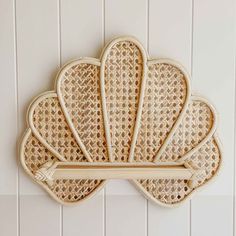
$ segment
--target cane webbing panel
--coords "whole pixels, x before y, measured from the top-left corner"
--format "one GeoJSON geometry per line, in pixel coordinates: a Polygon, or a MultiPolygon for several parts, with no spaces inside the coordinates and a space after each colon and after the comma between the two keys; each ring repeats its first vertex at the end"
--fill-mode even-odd
{"type": "MultiPolygon", "coordinates": [[[[103,163],[116,171],[115,167],[130,169],[135,170],[135,166],[141,166],[143,171],[146,168],[163,166],[169,170],[181,171],[174,175],[162,176],[165,174],[160,174],[160,178],[143,178],[146,173],[142,173],[142,179],[132,179],[132,181],[144,195],[157,203],[164,205],[174,205],[181,202],[197,189],[209,181],[218,171],[221,161],[221,153],[216,133],[217,116],[214,109],[205,99],[191,95],[188,74],[182,66],[172,60],[164,59],[150,60],[142,45],[136,39],[129,37],[115,39],[106,46],[100,60],[92,58],[80,59],[69,63],[63,67],[57,77],[55,90],[44,93],[33,101],[28,112],[28,129],[24,137],[21,147],[21,161],[26,172],[58,201],[65,204],[78,203],[95,193],[104,186],[105,180],[99,178],[99,164],[103,163]],[[96,173],[98,179],[74,178],[64,175],[61,168],[65,168],[76,176],[76,168],[86,162],[96,173]],[[57,167],[58,163],[73,163],[73,165],[65,167],[57,167]],[[186,171],[181,176],[181,172],[185,167],[186,171]],[[187,177],[190,173],[191,177],[187,177]]],[[[126,175],[130,175],[123,171],[126,175]]]]}

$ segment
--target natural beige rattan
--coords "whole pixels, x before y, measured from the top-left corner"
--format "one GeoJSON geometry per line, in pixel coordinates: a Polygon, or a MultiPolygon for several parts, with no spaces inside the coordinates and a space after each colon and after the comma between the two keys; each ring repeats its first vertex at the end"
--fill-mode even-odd
{"type": "Polygon", "coordinates": [[[47,190],[52,197],[61,203],[66,204],[78,203],[91,196],[103,187],[106,179],[117,178],[124,178],[129,179],[149,198],[155,202],[167,206],[176,205],[188,197],[198,188],[209,181],[218,172],[221,161],[221,153],[218,140],[215,133],[217,119],[215,110],[206,100],[200,97],[192,96],[190,91],[189,76],[183,67],[174,61],[167,59],[160,59],[150,60],[141,44],[135,39],[131,37],[123,37],[113,40],[105,49],[100,60],[92,58],[85,58],[70,62],[62,68],[57,76],[55,90],[42,94],[33,101],[28,112],[28,128],[25,134],[21,145],[20,154],[21,162],[26,172],[40,185],[47,190]]]}

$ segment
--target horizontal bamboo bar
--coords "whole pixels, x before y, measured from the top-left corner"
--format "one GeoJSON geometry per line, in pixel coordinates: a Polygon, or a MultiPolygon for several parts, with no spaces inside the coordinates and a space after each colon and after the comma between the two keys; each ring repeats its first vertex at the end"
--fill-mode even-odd
{"type": "Polygon", "coordinates": [[[165,165],[160,166],[154,165],[134,165],[130,163],[128,164],[118,164],[110,163],[104,164],[100,163],[99,165],[91,163],[87,164],[80,165],[82,164],[69,163],[67,164],[62,162],[58,162],[58,163],[53,171],[51,178],[54,179],[143,179],[147,178],[151,179],[153,178],[162,179],[166,178],[177,179],[190,179],[193,174],[193,170],[189,169],[182,165],[169,165],[163,166],[165,165]]]}

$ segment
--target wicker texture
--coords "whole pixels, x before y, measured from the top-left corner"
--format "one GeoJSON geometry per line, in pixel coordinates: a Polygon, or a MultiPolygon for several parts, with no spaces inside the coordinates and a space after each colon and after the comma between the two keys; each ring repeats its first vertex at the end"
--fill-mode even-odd
{"type": "Polygon", "coordinates": [[[108,161],[108,157],[106,145],[104,126],[102,114],[101,98],[100,94],[99,73],[99,67],[95,65],[89,65],[84,63],[79,65],[74,66],[64,73],[60,88],[63,99],[67,110],[74,126],[82,141],[89,153],[91,158],[95,161],[101,162],[102,161],[108,161]]]}
{"type": "Polygon", "coordinates": [[[76,179],[72,180],[60,179],[61,180],[56,180],[54,186],[53,184],[51,189],[54,194],[62,201],[71,203],[79,201],[85,198],[95,190],[100,185],[102,181],[96,180],[90,180],[82,179],[78,180],[76,179]]]}
{"type": "Polygon", "coordinates": [[[56,151],[66,159],[69,161],[86,161],[86,160],[81,150],[73,136],[66,121],[59,103],[57,97],[48,97],[40,102],[36,107],[33,114],[33,123],[36,129],[39,133],[42,138],[56,151]]]}
{"type": "Polygon", "coordinates": [[[138,105],[140,88],[140,82],[142,75],[143,62],[141,53],[138,47],[133,42],[120,42],[112,47],[107,57],[105,69],[105,83],[106,101],[110,130],[111,140],[111,144],[113,148],[113,157],[115,161],[122,162],[127,162],[129,155],[132,137],[134,128],[138,105]]]}
{"type": "Polygon", "coordinates": [[[58,179],[51,182],[41,181],[35,178],[35,173],[46,163],[50,161],[72,162],[112,162],[116,165],[122,162],[133,162],[130,164],[147,163],[165,164],[174,163],[183,165],[194,170],[200,169],[201,173],[191,182],[186,179],[147,179],[133,180],[134,184],[149,198],[155,202],[165,205],[174,205],[181,202],[199,187],[209,181],[217,172],[221,163],[221,153],[216,133],[216,116],[214,108],[203,98],[191,96],[189,84],[189,77],[183,68],[178,64],[170,60],[161,59],[157,60],[149,60],[145,51],[138,41],[132,38],[121,38],[113,41],[107,46],[100,60],[88,58],[78,60],[70,63],[61,70],[57,78],[55,92],[47,92],[38,97],[31,105],[29,112],[29,127],[21,146],[21,162],[27,173],[49,192],[59,203],[76,203],[90,196],[102,187],[106,180],[86,179],[58,179]]]}
{"type": "Polygon", "coordinates": [[[188,184],[188,180],[160,179],[161,180],[155,179],[150,179],[140,180],[139,182],[145,190],[147,195],[151,195],[152,198],[157,199],[161,202],[165,204],[173,204],[177,203],[181,201],[191,193],[195,188],[200,186],[209,180],[216,172],[219,166],[220,162],[220,152],[218,148],[217,144],[213,138],[204,145],[193,155],[185,161],[194,167],[199,167],[204,169],[205,171],[202,178],[198,179],[197,183],[195,184],[194,188],[190,188],[188,184]]]}
{"type": "Polygon", "coordinates": [[[162,63],[158,63],[148,67],[148,75],[146,85],[142,115],[141,125],[135,149],[135,161],[153,161],[154,157],[156,156],[159,149],[168,135],[183,108],[184,103],[186,99],[187,89],[186,82],[183,73],[176,67],[172,65],[162,63]]]}
{"type": "Polygon", "coordinates": [[[24,150],[25,162],[27,167],[30,171],[34,173],[36,171],[45,163],[51,160],[55,160],[58,158],[56,158],[52,155],[50,151],[49,151],[36,139],[34,135],[30,134],[27,138],[26,144],[24,146],[24,150]]]}
{"type": "MultiPolygon", "coordinates": [[[[91,194],[103,181],[97,180],[66,180],[62,179],[60,180],[55,180],[50,187],[44,182],[40,183],[43,184],[45,189],[52,192],[59,199],[63,202],[71,203],[76,202],[85,198],[91,194]]],[[[30,172],[34,174],[42,165],[51,160],[56,160],[55,156],[47,149],[30,133],[27,136],[27,140],[24,146],[24,151],[23,149],[25,159],[25,163],[30,172]]]]}
{"type": "Polygon", "coordinates": [[[213,125],[214,121],[213,115],[210,109],[204,102],[198,101],[190,101],[188,108],[182,121],[179,126],[168,145],[163,153],[160,158],[160,161],[163,162],[168,161],[166,162],[176,161],[199,144],[206,136],[210,132],[213,125]]]}

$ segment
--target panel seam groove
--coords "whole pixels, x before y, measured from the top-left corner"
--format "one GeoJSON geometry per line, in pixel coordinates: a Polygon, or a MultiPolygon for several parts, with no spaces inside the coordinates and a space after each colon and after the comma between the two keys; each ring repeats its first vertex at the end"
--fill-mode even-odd
{"type": "MultiPolygon", "coordinates": [[[[236,201],[236,181],[236,162],[234,157],[233,160],[233,196],[233,228],[232,230],[233,236],[235,236],[236,231],[235,230],[235,223],[236,209],[235,205],[236,201]]],[[[236,111],[235,107],[236,103],[236,93],[235,95],[236,89],[236,43],[234,43],[234,120],[236,119],[236,111]]],[[[235,158],[236,152],[236,126],[234,121],[234,136],[233,135],[234,141],[234,148],[233,153],[235,158]]],[[[236,38],[236,26],[234,22],[234,32],[233,37],[234,35],[234,41],[236,38]]],[[[234,21],[236,17],[236,6],[234,3],[234,21]]]]}
{"type": "MultiPolygon", "coordinates": [[[[15,87],[16,111],[16,135],[19,136],[19,93],[18,89],[19,85],[18,80],[19,76],[18,75],[18,62],[17,43],[17,15],[16,4],[16,0],[13,0],[13,12],[14,20],[13,18],[14,30],[14,54],[15,62],[14,60],[15,80],[15,87]]],[[[16,196],[17,194],[16,201],[16,208],[17,214],[16,212],[17,224],[17,235],[20,236],[20,177],[19,166],[19,162],[18,158],[17,159],[17,166],[16,185],[16,196]]],[[[18,146],[17,144],[17,157],[18,157],[18,146]]]]}
{"type": "MultiPolygon", "coordinates": [[[[104,187],[103,192],[103,235],[106,236],[107,232],[105,231],[107,230],[106,227],[106,187],[104,187]]],[[[105,0],[102,0],[102,34],[103,48],[105,45],[106,38],[105,29],[105,0]]]]}
{"type": "MultiPolygon", "coordinates": [[[[191,62],[190,60],[191,65],[190,63],[191,77],[191,84],[193,84],[193,47],[194,31],[194,0],[192,0],[191,3],[191,40],[190,44],[191,42],[191,46],[190,53],[191,53],[190,58],[191,62]]],[[[190,200],[189,205],[189,235],[192,236],[192,200],[190,200]]]]}
{"type": "MultiPolygon", "coordinates": [[[[62,64],[62,51],[61,49],[62,45],[62,41],[61,37],[62,39],[61,28],[61,0],[58,0],[58,50],[59,68],[61,68],[62,64]]],[[[63,236],[64,232],[63,234],[63,207],[64,206],[60,205],[60,220],[59,218],[60,226],[60,236],[63,236]]]]}
{"type": "MultiPolygon", "coordinates": [[[[150,0],[147,0],[146,17],[147,17],[146,22],[147,20],[146,31],[146,43],[148,55],[150,52],[149,44],[150,34],[149,36],[150,32],[149,25],[150,25],[150,21],[149,17],[150,13],[150,0]]],[[[149,216],[149,202],[147,198],[145,202],[146,204],[145,203],[146,211],[146,236],[150,235],[149,234],[149,219],[148,214],[149,216]]]]}

